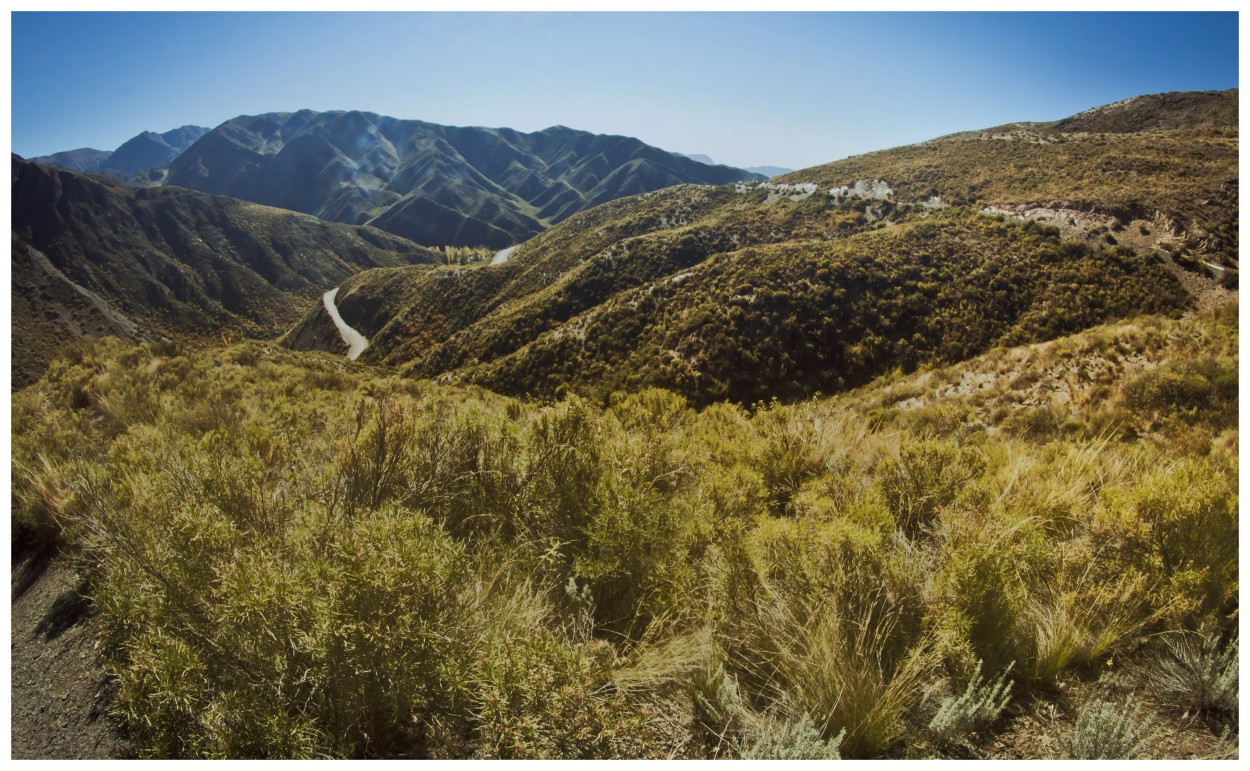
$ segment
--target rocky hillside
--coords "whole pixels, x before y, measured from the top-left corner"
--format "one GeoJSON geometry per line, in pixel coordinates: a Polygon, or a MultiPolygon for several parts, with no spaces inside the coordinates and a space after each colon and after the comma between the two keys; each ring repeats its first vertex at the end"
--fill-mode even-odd
{"type": "Polygon", "coordinates": [[[598,135],[559,126],[532,133],[477,127],[452,127],[361,112],[303,112],[240,116],[215,128],[171,163],[166,183],[316,215],[324,219],[353,224],[369,224],[424,244],[505,247],[530,237],[582,210],[614,199],[682,183],[723,184],[757,176],[731,167],[705,165],[626,137],[598,135]]]}
{"type": "Polygon", "coordinates": [[[176,188],[138,189],[105,179],[58,170],[12,158],[12,261],[13,387],[21,387],[37,377],[60,344],[80,336],[110,334],[130,340],[168,338],[218,338],[224,334],[268,337],[290,325],[315,297],[361,269],[442,260],[439,254],[376,229],[325,223],[308,216],[176,188]]]}
{"type": "MultiPolygon", "coordinates": [[[[1075,135],[1038,123],[964,134],[801,171],[772,182],[715,187],[682,186],[624,199],[579,214],[513,250],[502,264],[370,271],[346,281],[338,303],[345,320],[371,339],[363,360],[388,364],[414,376],[473,382],[510,395],[552,395],[570,389],[603,397],[612,391],[657,385],[677,391],[697,404],[726,398],[743,403],[842,390],[894,369],[958,361],[996,346],[1035,342],[1141,312],[1176,313],[1191,306],[1194,295],[1236,286],[1237,130],[1224,106],[1236,92],[1167,97],[1178,108],[1162,117],[1158,98],[1142,102],[1155,115],[1151,130],[1075,135]]],[[[320,308],[314,308],[285,340],[297,348],[341,348],[320,308]]],[[[1138,126],[1137,111],[1115,108],[1127,128],[1138,126]]]]}

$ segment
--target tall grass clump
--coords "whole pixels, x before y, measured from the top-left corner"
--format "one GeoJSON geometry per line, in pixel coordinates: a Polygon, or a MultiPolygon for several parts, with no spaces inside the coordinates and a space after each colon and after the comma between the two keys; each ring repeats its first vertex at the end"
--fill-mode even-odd
{"type": "Polygon", "coordinates": [[[791,716],[808,716],[826,741],[841,734],[840,753],[854,758],[880,755],[903,737],[905,716],[918,702],[935,658],[919,627],[920,613],[915,600],[891,575],[878,554],[857,554],[851,544],[834,535],[834,541],[814,541],[801,530],[782,529],[728,556],[720,577],[723,607],[718,638],[739,681],[753,703],[773,705],[791,716]]]}
{"type": "Polygon", "coordinates": [[[1162,649],[1140,669],[1139,674],[1147,688],[1162,702],[1180,710],[1237,715],[1238,707],[1239,666],[1239,641],[1236,631],[1225,642],[1218,633],[1202,630],[1193,632],[1180,632],[1165,638],[1162,649]]]}

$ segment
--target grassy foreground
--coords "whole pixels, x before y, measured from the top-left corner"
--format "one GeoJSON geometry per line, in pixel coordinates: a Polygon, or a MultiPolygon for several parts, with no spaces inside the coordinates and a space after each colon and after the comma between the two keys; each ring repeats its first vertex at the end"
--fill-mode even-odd
{"type": "Polygon", "coordinates": [[[1237,724],[1237,312],[1228,307],[1196,319],[1143,318],[1024,349],[998,349],[961,366],[892,377],[837,398],[745,409],[721,403],[696,411],[674,394],[654,389],[596,404],[574,398],[542,405],[404,380],[332,357],[252,342],[193,355],[172,345],[132,347],[110,340],[75,345],[53,363],[41,382],[13,396],[14,532],[63,543],[86,574],[121,719],[145,755],[187,757],[863,757],[978,756],[1027,701],[1073,680],[1091,685],[1065,718],[1063,755],[1152,755],[1155,721],[1184,712],[1203,716],[1214,733],[1237,724]]]}

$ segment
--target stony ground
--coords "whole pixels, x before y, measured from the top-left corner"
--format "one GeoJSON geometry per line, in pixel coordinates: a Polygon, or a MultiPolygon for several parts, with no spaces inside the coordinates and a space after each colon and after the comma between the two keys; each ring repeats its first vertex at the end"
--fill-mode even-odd
{"type": "Polygon", "coordinates": [[[71,568],[48,552],[36,552],[14,545],[11,568],[11,752],[14,759],[76,759],[133,757],[130,749],[106,713],[109,697],[104,673],[96,663],[86,603],[78,593],[79,580],[71,568]]]}

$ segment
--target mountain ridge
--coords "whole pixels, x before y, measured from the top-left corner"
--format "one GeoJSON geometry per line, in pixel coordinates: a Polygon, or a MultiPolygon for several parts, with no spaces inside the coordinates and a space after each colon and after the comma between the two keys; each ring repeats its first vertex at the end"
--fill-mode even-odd
{"type": "Polygon", "coordinates": [[[370,224],[428,245],[483,246],[502,248],[526,239],[580,210],[619,197],[686,182],[721,184],[752,178],[749,172],[724,166],[709,167],[646,144],[633,137],[593,134],[557,125],[530,134],[506,128],[444,126],[417,120],[402,120],[366,111],[305,111],[238,116],[213,129],[172,162],[166,183],[299,211],[350,224],[370,224]]]}
{"type": "Polygon", "coordinates": [[[135,175],[162,167],[186,149],[210,129],[206,127],[188,124],[165,132],[144,131],[128,140],[113,151],[103,151],[87,148],[59,152],[44,156],[33,157],[26,160],[73,172],[106,174],[122,181],[136,181],[150,183],[153,176],[160,178],[159,174],[147,176],[147,180],[134,180],[135,175]]]}
{"type": "MultiPolygon", "coordinates": [[[[1143,312],[1178,313],[1194,303],[1192,296],[1236,286],[1236,128],[1225,124],[1175,127],[1155,132],[1037,134],[1014,126],[1005,141],[972,132],[813,167],[766,183],[711,187],[678,185],[581,212],[520,246],[500,265],[366,271],[346,281],[339,298],[342,316],[372,340],[362,359],[442,382],[472,382],[510,395],[554,396],[569,388],[601,398],[614,389],[670,388],[697,404],[726,398],[746,404],[761,398],[835,392],[895,366],[909,368],[972,356],[990,346],[1042,340],[1115,317],[1143,312]],[[1077,194],[1068,199],[1037,195],[1066,188],[1077,194]],[[966,287],[949,266],[962,265],[972,283],[966,287]],[[927,334],[945,324],[950,338],[927,334]]],[[[320,310],[314,308],[284,339],[297,347],[338,346],[333,338],[318,340],[320,310]]],[[[1187,115],[1228,115],[1227,109],[1193,108],[1237,99],[1234,93],[1179,99],[1187,115]]]]}

